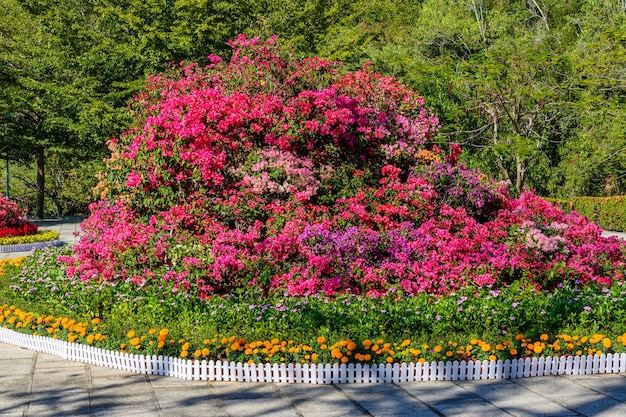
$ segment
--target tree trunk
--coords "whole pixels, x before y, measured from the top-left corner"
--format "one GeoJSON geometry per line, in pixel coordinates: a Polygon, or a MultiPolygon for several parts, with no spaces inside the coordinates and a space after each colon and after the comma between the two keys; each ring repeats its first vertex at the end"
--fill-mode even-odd
{"type": "Polygon", "coordinates": [[[524,183],[525,169],[524,164],[520,157],[518,155],[516,158],[516,191],[518,196],[522,194],[521,193],[523,189],[524,183]]]}
{"type": "Polygon", "coordinates": [[[44,146],[37,146],[36,150],[37,168],[37,187],[36,210],[36,218],[40,220],[44,218],[44,206],[45,186],[44,163],[44,146]]]}

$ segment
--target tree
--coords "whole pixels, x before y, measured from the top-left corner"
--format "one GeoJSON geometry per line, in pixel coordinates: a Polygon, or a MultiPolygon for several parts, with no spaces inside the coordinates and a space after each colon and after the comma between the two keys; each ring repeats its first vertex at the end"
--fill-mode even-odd
{"type": "Polygon", "coordinates": [[[77,137],[76,120],[81,101],[87,101],[80,80],[76,77],[77,73],[66,61],[67,54],[58,38],[46,31],[44,26],[14,0],[1,0],[0,5],[6,12],[5,17],[0,22],[3,35],[0,39],[0,79],[3,88],[0,94],[0,123],[3,127],[0,151],[10,159],[26,159],[35,153],[37,162],[37,218],[43,218],[44,180],[44,154],[46,148],[67,147],[75,143],[77,137]]]}
{"type": "Polygon", "coordinates": [[[162,71],[171,63],[183,60],[206,61],[208,54],[225,49],[225,41],[241,31],[252,18],[252,9],[249,3],[179,1],[175,3],[156,0],[144,1],[123,1],[97,0],[86,2],[75,0],[0,0],[0,4],[7,12],[0,20],[0,29],[4,36],[0,40],[0,81],[2,88],[0,95],[0,121],[2,140],[0,151],[14,159],[24,160],[36,155],[39,177],[37,184],[38,191],[37,216],[43,217],[43,199],[46,192],[43,173],[45,153],[58,153],[66,157],[97,160],[102,158],[107,140],[120,134],[131,122],[127,110],[127,101],[143,87],[148,76],[162,71]]]}
{"type": "Polygon", "coordinates": [[[626,8],[623,2],[604,0],[590,0],[585,1],[580,13],[571,16],[572,23],[579,31],[576,41],[569,53],[573,64],[573,69],[569,87],[576,98],[571,107],[576,112],[578,125],[574,136],[562,150],[563,162],[560,169],[564,178],[562,190],[563,195],[607,195],[623,193],[626,189],[626,71],[626,8]]]}

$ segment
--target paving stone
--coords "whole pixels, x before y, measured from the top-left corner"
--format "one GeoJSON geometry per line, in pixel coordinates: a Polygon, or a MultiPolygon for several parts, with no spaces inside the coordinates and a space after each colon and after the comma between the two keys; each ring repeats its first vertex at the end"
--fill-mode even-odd
{"type": "Polygon", "coordinates": [[[433,406],[440,415],[447,417],[499,417],[507,415],[503,410],[485,401],[472,401],[464,404],[460,402],[450,403],[438,403],[433,406]]]}
{"type": "Polygon", "coordinates": [[[136,417],[145,416],[147,417],[164,415],[159,412],[155,406],[151,404],[143,404],[134,406],[124,405],[122,406],[115,404],[109,406],[95,409],[93,414],[96,417],[136,417]]]}
{"type": "Polygon", "coordinates": [[[407,417],[412,416],[435,417],[438,415],[424,404],[399,387],[391,384],[385,384],[383,385],[374,385],[370,387],[359,385],[344,385],[339,387],[351,400],[357,403],[372,415],[382,417],[407,417]]]}
{"type": "Polygon", "coordinates": [[[626,405],[622,402],[607,397],[601,394],[597,394],[593,395],[583,395],[573,396],[567,395],[557,399],[559,403],[568,408],[574,410],[584,416],[603,417],[621,417],[626,416],[626,405]]]}
{"type": "Polygon", "coordinates": [[[4,392],[0,391],[0,416],[4,416],[13,413],[18,413],[21,415],[28,405],[30,400],[30,395],[27,387],[19,386],[13,390],[4,392]]]}
{"type": "Polygon", "coordinates": [[[601,374],[592,376],[588,375],[580,376],[571,376],[565,377],[573,380],[589,389],[619,401],[626,402],[626,378],[620,374],[601,374]]]}
{"type": "Polygon", "coordinates": [[[306,417],[327,416],[335,415],[354,416],[365,415],[358,407],[354,405],[346,395],[331,385],[313,385],[295,384],[291,385],[283,384],[275,384],[282,398],[283,398],[302,415],[306,417]]]}
{"type": "Polygon", "coordinates": [[[210,406],[210,408],[222,408],[222,401],[208,386],[203,387],[154,388],[154,393],[161,408],[168,407],[166,408],[195,409],[200,407],[210,406]]]}
{"type": "Polygon", "coordinates": [[[481,400],[477,395],[464,389],[460,386],[451,381],[432,381],[433,382],[398,383],[397,386],[403,389],[419,400],[429,404],[446,403],[464,403],[481,400]]]}
{"type": "Polygon", "coordinates": [[[49,389],[45,390],[41,389],[33,391],[29,409],[29,414],[35,416],[65,416],[75,416],[90,415],[91,411],[88,391],[83,391],[62,389],[49,389]]]}
{"type": "MultiPolygon", "coordinates": [[[[518,380],[486,380],[484,381],[461,381],[455,382],[461,387],[494,406],[507,412],[515,416],[535,416],[539,415],[558,416],[577,416],[578,414],[546,398],[539,393],[527,389],[517,384],[518,380]]],[[[543,377],[534,380],[539,385],[544,384],[546,380],[551,380],[551,377],[543,377]]]]}
{"type": "Polygon", "coordinates": [[[4,364],[5,359],[11,361],[19,359],[30,359],[34,358],[37,354],[36,352],[6,344],[0,343],[0,363],[4,364]]]}
{"type": "Polygon", "coordinates": [[[219,398],[226,399],[254,399],[259,398],[263,399],[268,398],[280,398],[279,394],[272,384],[266,383],[246,383],[218,382],[211,382],[209,384],[219,398]]]}
{"type": "Polygon", "coordinates": [[[10,375],[17,376],[24,375],[28,375],[31,373],[33,366],[33,360],[28,360],[20,359],[13,361],[2,361],[0,364],[0,374],[8,376],[10,375]]]}
{"type": "Polygon", "coordinates": [[[229,399],[224,401],[224,408],[231,416],[246,417],[298,417],[297,411],[292,408],[281,398],[268,397],[268,398],[229,399]]]}
{"type": "Polygon", "coordinates": [[[536,378],[523,378],[514,380],[514,384],[539,394],[544,397],[561,397],[564,395],[572,396],[587,395],[592,395],[598,393],[571,379],[568,379],[556,376],[548,376],[550,377],[536,378]]]}

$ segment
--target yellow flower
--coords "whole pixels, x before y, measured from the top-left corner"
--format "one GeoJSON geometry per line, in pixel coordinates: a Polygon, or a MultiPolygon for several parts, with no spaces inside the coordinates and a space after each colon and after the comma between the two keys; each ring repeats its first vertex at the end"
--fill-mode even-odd
{"type": "Polygon", "coordinates": [[[132,330],[127,333],[127,338],[132,339],[130,338],[134,338],[136,335],[136,333],[132,330]]]}

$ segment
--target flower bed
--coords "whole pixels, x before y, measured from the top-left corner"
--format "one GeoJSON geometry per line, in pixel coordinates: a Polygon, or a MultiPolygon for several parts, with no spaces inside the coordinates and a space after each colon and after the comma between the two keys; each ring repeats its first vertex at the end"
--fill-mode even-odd
{"type": "Polygon", "coordinates": [[[48,246],[59,246],[63,243],[59,239],[59,233],[55,231],[42,231],[40,230],[34,234],[23,236],[17,236],[0,238],[0,253],[9,253],[30,251],[44,248],[48,246]]]}
{"type": "Polygon", "coordinates": [[[150,79],[147,88],[133,103],[138,125],[110,143],[109,171],[101,177],[102,201],[91,206],[81,241],[70,251],[44,250],[26,259],[20,271],[10,266],[0,290],[5,327],[128,354],[170,357],[189,361],[195,370],[204,361],[261,367],[291,364],[306,366],[367,366],[387,378],[387,365],[440,368],[486,361],[491,371],[499,359],[512,372],[511,365],[551,356],[550,372],[587,355],[620,357],[625,350],[626,293],[623,289],[626,246],[616,238],[603,238],[599,226],[573,212],[567,214],[528,190],[518,198],[511,198],[504,186],[462,163],[460,146],[434,143],[438,122],[416,92],[365,67],[357,72],[346,72],[340,64],[317,59],[298,60],[281,52],[274,39],[264,42],[242,36],[232,43],[233,55],[227,63],[214,55],[205,69],[193,64],[150,79]]]}

